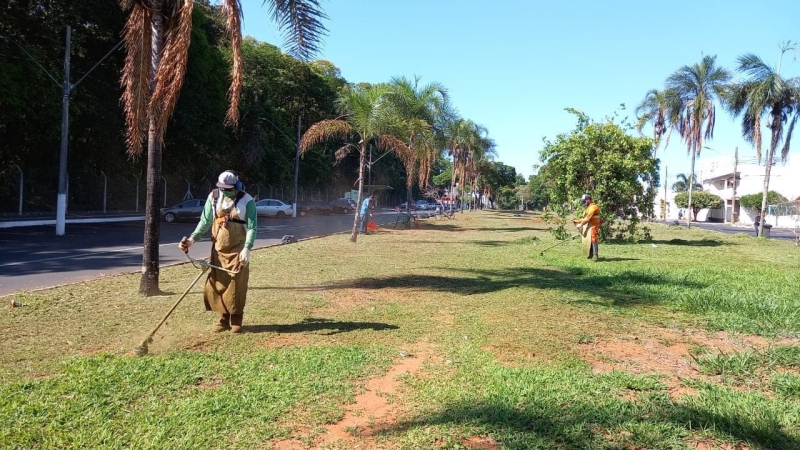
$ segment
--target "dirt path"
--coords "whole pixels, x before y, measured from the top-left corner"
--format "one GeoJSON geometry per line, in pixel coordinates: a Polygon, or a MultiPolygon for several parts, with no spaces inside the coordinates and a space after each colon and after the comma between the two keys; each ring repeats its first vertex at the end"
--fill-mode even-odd
{"type": "Polygon", "coordinates": [[[280,441],[274,444],[273,448],[279,450],[296,450],[312,448],[326,448],[371,449],[381,447],[376,439],[376,434],[395,425],[403,404],[403,397],[397,391],[402,382],[400,376],[417,374],[430,353],[426,351],[419,352],[412,356],[402,356],[384,376],[370,380],[366,383],[364,392],[356,396],[355,403],[349,405],[342,419],[337,423],[325,426],[325,432],[320,435],[313,447],[306,446],[299,439],[291,439],[280,441]]]}

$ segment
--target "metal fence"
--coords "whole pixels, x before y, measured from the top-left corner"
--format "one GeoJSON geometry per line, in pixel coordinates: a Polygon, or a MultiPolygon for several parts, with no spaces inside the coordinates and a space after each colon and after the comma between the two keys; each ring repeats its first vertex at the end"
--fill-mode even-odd
{"type": "MultiPolygon", "coordinates": [[[[102,171],[94,174],[85,174],[68,177],[67,213],[72,215],[105,214],[130,214],[143,213],[146,202],[146,179],[131,176],[109,175],[102,171]]],[[[17,165],[0,171],[0,194],[6,201],[0,203],[0,218],[51,216],[55,215],[58,181],[56,174],[21,169],[17,165]]],[[[216,179],[193,180],[165,175],[160,180],[159,207],[168,207],[192,198],[206,198],[215,185],[216,179]]],[[[247,192],[258,199],[278,199],[290,204],[294,199],[294,189],[292,185],[279,185],[263,183],[244,185],[247,192]]],[[[297,195],[298,202],[317,200],[329,201],[344,196],[344,190],[327,187],[298,186],[297,195]]]]}

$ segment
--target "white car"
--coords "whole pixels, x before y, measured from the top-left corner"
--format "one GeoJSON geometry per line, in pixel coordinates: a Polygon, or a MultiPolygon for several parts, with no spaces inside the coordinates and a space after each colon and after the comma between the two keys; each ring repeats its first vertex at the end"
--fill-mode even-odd
{"type": "Polygon", "coordinates": [[[292,215],[292,205],[286,204],[280,200],[274,199],[263,199],[256,202],[257,214],[259,216],[273,216],[278,218],[282,218],[292,215]]]}

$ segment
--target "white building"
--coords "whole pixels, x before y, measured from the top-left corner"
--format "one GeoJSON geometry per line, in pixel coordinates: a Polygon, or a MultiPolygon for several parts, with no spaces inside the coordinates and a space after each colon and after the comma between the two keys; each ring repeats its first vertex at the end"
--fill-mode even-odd
{"type": "MultiPolygon", "coordinates": [[[[740,208],[738,201],[741,196],[762,193],[763,187],[765,166],[757,164],[754,157],[744,158],[740,157],[738,163],[733,156],[699,161],[698,182],[703,185],[703,190],[721,197],[724,203],[722,208],[711,210],[701,210],[698,214],[697,221],[716,221],[730,223],[734,221],[743,225],[752,225],[757,211],[740,208]],[[733,209],[734,187],[736,192],[735,210],[733,209]]],[[[780,162],[775,163],[771,169],[769,190],[778,192],[791,201],[800,198],[800,160],[789,160],[784,164],[780,162]]],[[[675,176],[661,182],[667,186],[666,196],[667,204],[667,220],[677,220],[680,208],[676,206],[671,188],[675,181],[675,176]]],[[[661,202],[664,198],[664,186],[662,186],[655,202],[655,212],[660,218],[661,202]]],[[[781,218],[768,216],[766,221],[774,226],[789,225],[781,223],[781,218]]]]}

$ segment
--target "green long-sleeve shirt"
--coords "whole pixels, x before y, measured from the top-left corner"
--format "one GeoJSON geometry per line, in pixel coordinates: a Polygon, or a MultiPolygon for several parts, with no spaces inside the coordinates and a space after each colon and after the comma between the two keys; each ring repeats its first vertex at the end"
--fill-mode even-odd
{"type": "MultiPolygon", "coordinates": [[[[236,202],[239,217],[242,217],[240,205],[245,204],[245,223],[246,235],[245,248],[252,249],[257,231],[257,211],[254,199],[249,194],[245,194],[240,200],[236,202]]],[[[211,227],[214,219],[214,203],[213,195],[209,195],[206,202],[199,222],[195,230],[191,235],[191,238],[197,241],[205,235],[211,227]]]]}

